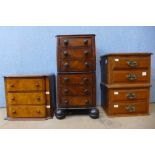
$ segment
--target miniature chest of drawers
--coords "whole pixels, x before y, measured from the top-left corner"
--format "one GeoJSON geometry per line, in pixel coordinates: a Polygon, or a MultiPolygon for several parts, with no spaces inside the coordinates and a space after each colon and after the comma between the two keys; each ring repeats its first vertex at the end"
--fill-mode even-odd
{"type": "Polygon", "coordinates": [[[149,112],[149,105],[150,83],[150,71],[151,57],[151,53],[122,53],[120,54],[116,53],[114,54],[109,54],[102,56],[101,57],[101,62],[100,60],[101,66],[101,103],[108,115],[137,115],[148,114],[149,112]]]}
{"type": "Polygon", "coordinates": [[[92,118],[97,118],[98,116],[98,111],[96,108],[96,77],[95,73],[96,67],[96,62],[95,39],[95,35],[58,35],[57,38],[57,72],[58,70],[57,79],[57,107],[56,116],[59,120],[65,117],[65,110],[70,109],[88,109],[89,113],[92,118]]]}
{"type": "Polygon", "coordinates": [[[18,76],[14,75],[12,76],[6,76],[4,77],[5,83],[5,93],[6,99],[7,115],[8,119],[17,118],[46,118],[51,117],[54,111],[55,105],[55,79],[54,75],[46,76],[42,75],[24,76],[18,76]]]}

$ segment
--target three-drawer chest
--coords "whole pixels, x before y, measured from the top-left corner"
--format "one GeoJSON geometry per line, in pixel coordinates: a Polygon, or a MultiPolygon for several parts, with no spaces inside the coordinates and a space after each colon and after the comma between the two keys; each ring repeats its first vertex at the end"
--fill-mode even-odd
{"type": "Polygon", "coordinates": [[[44,75],[32,75],[26,76],[16,75],[12,75],[10,76],[6,76],[4,77],[5,83],[5,93],[6,99],[7,115],[8,119],[27,118],[47,118],[52,117],[54,112],[55,106],[55,76],[53,75],[46,76],[44,75]]]}
{"type": "Polygon", "coordinates": [[[71,109],[88,109],[90,117],[94,118],[98,118],[99,114],[98,110],[96,108],[96,76],[95,72],[96,68],[96,58],[95,39],[95,35],[58,35],[57,38],[57,72],[58,70],[57,79],[57,105],[56,116],[59,120],[60,119],[64,118],[66,114],[66,110],[71,109]]]}
{"type": "Polygon", "coordinates": [[[114,115],[112,116],[119,115],[128,115],[128,116],[132,115],[136,115],[149,114],[149,108],[150,86],[150,71],[151,57],[151,53],[113,53],[101,56],[100,65],[101,63],[101,104],[109,116],[110,115],[114,115]]]}

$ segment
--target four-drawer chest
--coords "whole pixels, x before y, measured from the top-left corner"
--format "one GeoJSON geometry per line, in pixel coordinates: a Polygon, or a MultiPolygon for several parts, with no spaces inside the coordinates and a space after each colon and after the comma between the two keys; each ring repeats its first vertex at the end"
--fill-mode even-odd
{"type": "Polygon", "coordinates": [[[57,72],[58,70],[57,78],[57,107],[56,116],[59,120],[65,117],[65,111],[69,109],[89,109],[89,113],[90,117],[94,118],[98,118],[99,114],[98,110],[96,108],[96,73],[95,75],[96,67],[96,58],[95,39],[95,35],[58,35],[57,37],[56,35],[57,41],[57,72]]]}
{"type": "Polygon", "coordinates": [[[52,117],[54,112],[55,106],[55,76],[53,75],[48,76],[42,75],[34,75],[28,76],[12,75],[10,76],[6,76],[4,77],[5,83],[5,94],[6,98],[7,114],[8,119],[23,118],[45,118],[52,117]]]}
{"type": "Polygon", "coordinates": [[[112,53],[105,55],[101,56],[101,61],[100,59],[101,67],[101,103],[108,115],[114,115],[112,116],[121,115],[138,115],[147,114],[149,113],[150,81],[150,71],[151,57],[151,53],[112,53]]]}

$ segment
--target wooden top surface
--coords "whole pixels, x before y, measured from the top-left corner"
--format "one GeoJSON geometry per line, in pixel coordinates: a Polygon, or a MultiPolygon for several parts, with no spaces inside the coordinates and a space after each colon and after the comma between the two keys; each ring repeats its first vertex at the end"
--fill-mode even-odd
{"type": "Polygon", "coordinates": [[[70,37],[77,36],[95,36],[95,34],[69,34],[71,35],[67,34],[65,35],[56,35],[56,37],[60,37],[63,36],[61,37],[67,36],[65,37],[69,36],[68,37],[72,36],[70,37]]]}
{"type": "Polygon", "coordinates": [[[54,74],[46,74],[40,75],[42,74],[35,74],[31,75],[27,74],[29,75],[21,74],[14,74],[10,75],[6,75],[2,77],[41,77],[50,76],[54,74]]]}
{"type": "Polygon", "coordinates": [[[120,88],[144,88],[152,86],[148,83],[142,84],[108,84],[101,82],[100,85],[103,85],[107,87],[108,88],[117,88],[115,89],[120,88]]]}
{"type": "Polygon", "coordinates": [[[125,56],[123,55],[128,56],[133,56],[131,55],[138,56],[143,56],[150,55],[153,53],[145,52],[137,52],[131,53],[133,52],[128,53],[130,52],[126,52],[124,53],[108,53],[104,55],[100,56],[101,58],[105,56],[125,56]]]}

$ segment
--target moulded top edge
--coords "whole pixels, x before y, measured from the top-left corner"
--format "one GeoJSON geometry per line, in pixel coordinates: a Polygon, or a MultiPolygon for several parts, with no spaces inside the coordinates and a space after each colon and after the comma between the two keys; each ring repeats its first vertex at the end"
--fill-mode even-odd
{"type": "Polygon", "coordinates": [[[99,56],[102,57],[100,58],[107,56],[124,56],[122,55],[129,56],[127,55],[131,56],[129,55],[133,56],[132,55],[136,56],[137,55],[138,56],[143,55],[141,56],[145,55],[143,56],[147,55],[151,55],[154,53],[144,52],[138,52],[134,53],[130,52],[131,53],[127,52],[125,53],[108,53],[104,55],[99,56]]]}
{"type": "Polygon", "coordinates": [[[29,75],[21,74],[14,74],[10,75],[5,75],[2,77],[40,77],[51,76],[55,74],[42,74],[44,75],[38,74],[31,75],[27,74],[29,75]]]}
{"type": "Polygon", "coordinates": [[[64,35],[56,35],[56,37],[67,36],[95,36],[95,34],[68,34],[64,35]]]}

